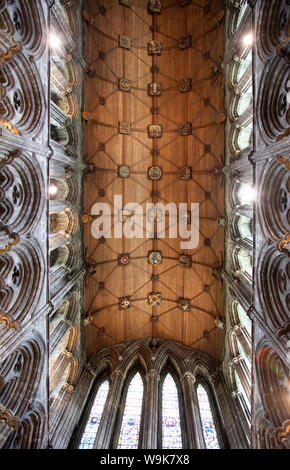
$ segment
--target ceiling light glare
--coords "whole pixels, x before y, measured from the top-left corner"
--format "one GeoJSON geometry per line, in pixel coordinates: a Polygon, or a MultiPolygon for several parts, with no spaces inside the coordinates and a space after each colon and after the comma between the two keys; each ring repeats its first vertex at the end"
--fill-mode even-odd
{"type": "Polygon", "coordinates": [[[55,34],[54,33],[50,33],[48,37],[49,43],[52,48],[59,48],[61,44],[61,41],[59,37],[55,34]]]}
{"type": "Polygon", "coordinates": [[[247,195],[249,200],[253,202],[256,198],[257,194],[255,188],[251,187],[247,189],[247,195]]]}
{"type": "Polygon", "coordinates": [[[245,46],[249,46],[253,44],[253,34],[251,33],[249,33],[245,35],[243,39],[243,43],[245,46]]]}
{"type": "Polygon", "coordinates": [[[57,194],[57,187],[54,185],[50,185],[49,188],[49,194],[53,196],[57,194]]]}

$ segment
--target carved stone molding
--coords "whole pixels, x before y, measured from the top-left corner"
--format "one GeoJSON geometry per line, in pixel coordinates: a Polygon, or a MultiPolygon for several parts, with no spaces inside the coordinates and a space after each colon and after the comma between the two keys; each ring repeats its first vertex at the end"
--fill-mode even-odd
{"type": "Polygon", "coordinates": [[[277,428],[274,432],[277,436],[278,440],[279,440],[283,443],[287,443],[289,446],[290,442],[290,419],[288,420],[286,420],[281,427],[277,428]]]}
{"type": "Polygon", "coordinates": [[[118,369],[114,369],[110,376],[111,380],[115,379],[115,377],[120,377],[125,378],[125,374],[120,370],[122,369],[116,368],[118,369]]]}
{"type": "Polygon", "coordinates": [[[158,372],[157,373],[156,369],[151,369],[146,375],[145,377],[147,382],[148,382],[155,379],[155,380],[159,381],[160,380],[160,376],[158,372]]]}
{"type": "Polygon", "coordinates": [[[190,381],[192,385],[196,382],[196,376],[192,373],[189,371],[188,371],[184,374],[183,375],[181,379],[182,382],[186,380],[189,380],[190,381]]]}
{"type": "Polygon", "coordinates": [[[0,403],[0,422],[4,422],[6,424],[12,429],[15,431],[20,427],[21,421],[19,417],[15,415],[14,415],[12,411],[8,409],[5,409],[0,403]]]}

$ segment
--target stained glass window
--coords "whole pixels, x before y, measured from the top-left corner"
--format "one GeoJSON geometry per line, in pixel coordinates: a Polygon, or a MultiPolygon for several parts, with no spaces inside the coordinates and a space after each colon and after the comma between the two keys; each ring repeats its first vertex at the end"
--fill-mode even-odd
{"type": "Polygon", "coordinates": [[[218,449],[220,448],[218,440],[215,426],[210,404],[208,394],[206,390],[203,385],[199,384],[197,388],[197,394],[200,414],[202,426],[203,433],[206,446],[207,449],[218,449]]]}
{"type": "Polygon", "coordinates": [[[140,427],[142,407],[143,395],[143,382],[141,377],[139,373],[136,373],[131,382],[128,389],[125,406],[122,422],[118,445],[118,449],[137,449],[138,447],[140,427]]]}
{"type": "Polygon", "coordinates": [[[163,383],[162,394],[162,449],[181,449],[182,445],[180,419],[178,396],[177,387],[172,377],[168,372],[163,383]]]}
{"type": "Polygon", "coordinates": [[[109,380],[105,380],[100,386],[97,393],[88,419],[87,424],[84,431],[79,448],[82,449],[92,449],[93,447],[98,428],[100,423],[104,407],[109,389],[109,380]]]}

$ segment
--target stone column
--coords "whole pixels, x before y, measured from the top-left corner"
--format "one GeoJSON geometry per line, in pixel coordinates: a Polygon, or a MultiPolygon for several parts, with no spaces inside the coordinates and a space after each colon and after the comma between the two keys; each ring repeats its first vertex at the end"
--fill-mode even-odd
{"type": "Polygon", "coordinates": [[[195,393],[194,386],[196,380],[195,375],[188,371],[183,375],[181,381],[184,400],[185,413],[184,414],[185,418],[185,422],[187,441],[187,447],[192,449],[201,448],[203,447],[203,440],[200,439],[200,435],[202,435],[202,430],[200,425],[198,405],[197,398],[195,393]]]}
{"type": "Polygon", "coordinates": [[[121,396],[123,386],[125,377],[123,373],[120,369],[115,369],[111,375],[111,382],[109,391],[102,417],[101,423],[100,423],[95,441],[94,448],[101,449],[108,449],[115,431],[116,429],[116,418],[119,407],[121,396]]]}
{"type": "Polygon", "coordinates": [[[52,406],[50,417],[50,437],[52,441],[57,429],[61,423],[63,414],[70,399],[74,390],[73,386],[67,383],[65,383],[62,387],[58,396],[52,406]]]}
{"type": "Polygon", "coordinates": [[[248,445],[244,430],[245,426],[241,424],[239,411],[240,407],[236,407],[225,381],[221,369],[215,373],[211,375],[211,381],[213,385],[214,394],[219,408],[219,426],[221,434],[221,443],[222,447],[230,447],[231,449],[240,448],[248,448],[248,445]]]}
{"type": "Polygon", "coordinates": [[[55,448],[74,448],[78,448],[79,443],[83,431],[83,427],[81,421],[81,417],[84,409],[87,403],[89,394],[94,384],[95,372],[91,367],[89,363],[85,368],[71,396],[70,404],[66,407],[62,416],[60,425],[57,428],[52,443],[55,448]]]}
{"type": "Polygon", "coordinates": [[[0,403],[0,449],[3,448],[7,440],[11,435],[12,433],[16,432],[19,428],[21,424],[21,420],[18,416],[14,415],[12,411],[8,409],[5,409],[0,403]]]}
{"type": "Polygon", "coordinates": [[[0,425],[0,449],[2,449],[6,442],[8,438],[14,430],[6,423],[8,422],[1,422],[0,425]]]}
{"type": "Polygon", "coordinates": [[[142,448],[145,449],[157,449],[158,420],[158,400],[159,396],[158,391],[158,386],[160,377],[155,369],[151,369],[146,376],[146,380],[147,384],[145,400],[144,415],[143,427],[142,448]]]}

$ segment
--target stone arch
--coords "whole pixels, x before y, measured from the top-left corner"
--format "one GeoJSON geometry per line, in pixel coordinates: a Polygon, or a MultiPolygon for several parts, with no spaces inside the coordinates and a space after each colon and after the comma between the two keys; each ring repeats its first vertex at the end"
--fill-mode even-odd
{"type": "Polygon", "coordinates": [[[41,375],[44,357],[43,353],[44,349],[44,344],[41,338],[38,338],[25,341],[5,359],[1,366],[2,386],[0,392],[0,401],[2,409],[10,410],[14,415],[21,419],[29,404],[33,399],[35,393],[36,393],[41,375]]]}
{"type": "Polygon", "coordinates": [[[50,214],[50,234],[58,234],[62,235],[67,238],[71,237],[75,232],[77,228],[77,218],[75,212],[71,209],[67,208],[59,212],[55,212],[50,214]]]}
{"type": "Polygon", "coordinates": [[[32,162],[28,155],[24,152],[18,151],[18,154],[11,158],[10,162],[4,165],[1,175],[0,186],[3,192],[0,205],[3,211],[3,204],[7,208],[2,217],[3,223],[9,223],[9,226],[16,232],[20,234],[26,233],[32,230],[38,222],[44,207],[44,196],[43,192],[44,184],[40,168],[36,160],[32,162]]]}
{"type": "Polygon", "coordinates": [[[263,340],[258,345],[256,351],[256,368],[258,380],[258,384],[264,409],[267,410],[268,420],[272,423],[274,428],[271,433],[274,443],[274,447],[279,446],[286,448],[290,448],[289,431],[290,414],[289,397],[290,381],[289,368],[272,348],[267,341],[263,340]]]}
{"type": "Polygon", "coordinates": [[[257,265],[257,292],[262,302],[264,319],[278,337],[281,337],[283,341],[287,341],[289,325],[289,316],[290,296],[289,292],[290,280],[290,266],[289,257],[285,254],[278,251],[273,247],[265,245],[259,254],[257,265]]]}
{"type": "Polygon", "coordinates": [[[37,305],[44,279],[44,273],[41,268],[43,261],[39,246],[35,240],[30,240],[17,245],[12,252],[6,253],[1,259],[1,264],[2,288],[0,292],[1,296],[0,306],[6,313],[10,315],[21,324],[29,320],[26,316],[29,311],[32,314],[37,305]],[[9,296],[4,292],[10,292],[9,296]]]}

